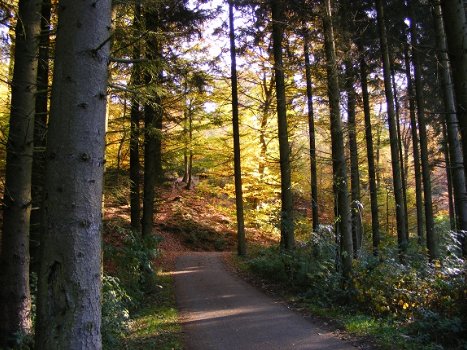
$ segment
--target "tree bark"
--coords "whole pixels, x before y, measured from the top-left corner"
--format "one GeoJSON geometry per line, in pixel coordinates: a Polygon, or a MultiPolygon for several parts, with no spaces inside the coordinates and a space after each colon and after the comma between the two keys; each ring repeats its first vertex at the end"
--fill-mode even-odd
{"type": "Polygon", "coordinates": [[[408,219],[407,196],[407,179],[403,154],[403,146],[401,129],[400,122],[400,106],[398,97],[397,92],[397,87],[395,77],[395,70],[393,66],[393,60],[391,60],[391,75],[393,91],[394,99],[395,113],[397,130],[398,144],[400,164],[401,175],[402,185],[402,190],[404,209],[404,214],[406,218],[405,225],[405,230],[408,234],[409,230],[408,219]]]}
{"type": "Polygon", "coordinates": [[[439,259],[440,255],[439,238],[437,232],[434,228],[431,177],[429,159],[427,133],[426,126],[423,87],[423,83],[421,73],[421,65],[418,51],[416,23],[413,13],[413,0],[408,0],[408,10],[411,21],[410,30],[411,35],[412,59],[415,81],[415,88],[417,107],[417,113],[419,129],[421,162],[422,175],[424,199],[425,219],[426,239],[429,257],[430,261],[439,259]]]}
{"type": "MultiPolygon", "coordinates": [[[[467,159],[467,26],[464,0],[442,0],[441,4],[446,34],[448,53],[451,65],[452,73],[452,78],[454,85],[457,117],[462,138],[463,159],[467,159]]],[[[465,176],[467,179],[467,167],[464,166],[465,176]]],[[[464,246],[464,254],[467,248],[464,246]]]]}
{"type": "Polygon", "coordinates": [[[388,120],[389,130],[390,136],[393,182],[396,210],[396,218],[399,250],[401,260],[403,260],[407,248],[408,240],[408,235],[406,231],[406,218],[404,214],[404,208],[402,188],[402,182],[400,166],[397,132],[397,127],[395,117],[394,102],[394,98],[392,90],[390,71],[391,71],[390,64],[386,28],[384,21],[384,8],[382,0],[375,0],[377,15],[377,21],[380,39],[381,51],[383,66],[384,82],[387,106],[388,120]]]}
{"type": "Polygon", "coordinates": [[[3,201],[3,229],[1,237],[0,258],[0,348],[6,348],[15,344],[15,337],[29,334],[31,330],[31,301],[29,281],[29,241],[31,202],[31,179],[33,152],[33,133],[37,71],[38,39],[40,32],[40,16],[41,0],[19,1],[18,19],[15,31],[16,36],[13,75],[11,93],[10,126],[6,150],[7,154],[5,174],[5,189],[3,201]]]}
{"type": "Polygon", "coordinates": [[[356,125],[356,94],[354,86],[354,72],[351,62],[348,61],[345,63],[346,75],[345,87],[347,95],[348,132],[350,154],[351,188],[351,214],[352,230],[353,252],[354,259],[358,257],[358,253],[361,247],[362,235],[361,208],[360,183],[360,178],[358,156],[358,151],[356,125]]]}
{"type": "Polygon", "coordinates": [[[111,0],[102,0],[97,2],[89,0],[84,1],[62,0],[60,4],[49,127],[48,131],[46,185],[44,208],[44,232],[41,244],[41,271],[39,279],[38,314],[36,332],[36,349],[101,349],[101,244],[103,172],[104,162],[107,73],[111,19],[111,0]]]}
{"type": "Polygon", "coordinates": [[[336,222],[336,232],[340,239],[340,254],[342,271],[345,283],[349,282],[352,266],[353,245],[352,241],[351,218],[349,198],[347,184],[346,162],[344,148],[344,139],[340,111],[340,94],[338,78],[338,73],[335,54],[335,43],[332,20],[331,0],[324,0],[323,5],[324,9],[323,18],[324,40],[326,59],[326,64],[329,102],[332,150],[333,166],[333,183],[335,204],[336,222]]]}
{"type": "Polygon", "coordinates": [[[362,93],[364,111],[365,125],[365,136],[367,148],[368,170],[370,193],[372,224],[372,243],[374,256],[379,255],[380,234],[379,221],[377,187],[374,154],[373,139],[371,119],[371,115],[369,95],[367,81],[367,67],[363,53],[363,48],[359,47],[361,56],[360,63],[360,73],[362,93]]]}
{"type": "Polygon", "coordinates": [[[283,0],[271,0],[272,18],[272,29],[274,62],[274,68],[276,84],[277,113],[278,115],[278,131],[280,159],[281,179],[281,200],[282,204],[281,213],[281,248],[287,250],[293,249],[295,245],[294,231],[293,202],[291,183],[290,146],[288,140],[288,130],[286,104],[285,84],[283,60],[282,45],[284,30],[285,17],[284,12],[284,4],[283,0]]]}
{"type": "Polygon", "coordinates": [[[317,232],[319,225],[319,217],[318,194],[317,175],[316,152],[316,147],[315,132],[314,119],[313,96],[312,79],[309,46],[309,34],[305,31],[304,38],[304,49],[306,76],[307,105],[308,111],[309,140],[310,154],[310,163],[311,185],[311,196],[312,222],[313,232],[317,232]]]}
{"type": "MultiPolygon", "coordinates": [[[[158,126],[158,119],[161,119],[162,114],[160,97],[156,92],[144,106],[145,127],[144,146],[144,173],[143,196],[142,225],[142,234],[143,238],[151,235],[153,230],[154,216],[155,186],[158,177],[157,166],[157,140],[160,136],[158,126]]],[[[150,35],[147,40],[146,44],[147,48],[147,56],[149,60],[156,60],[160,49],[158,39],[156,35],[150,35]]],[[[158,13],[156,12],[147,10],[145,14],[146,30],[153,33],[158,29],[158,13]]],[[[145,79],[147,86],[160,83],[157,78],[159,72],[145,72],[145,79]]]]}
{"type": "MultiPolygon", "coordinates": [[[[130,123],[130,205],[131,209],[130,216],[132,230],[135,232],[140,232],[141,228],[141,212],[140,208],[141,204],[140,193],[140,165],[139,142],[141,111],[141,107],[136,95],[135,94],[131,98],[130,123]]],[[[137,1],[135,5],[135,10],[133,26],[136,33],[138,33],[141,28],[141,6],[140,1],[137,1]]],[[[131,80],[134,86],[138,86],[141,81],[141,72],[138,64],[133,64],[131,80]]],[[[139,59],[141,55],[140,43],[135,43],[133,54],[133,59],[139,59]]]]}
{"type": "Polygon", "coordinates": [[[51,0],[43,0],[41,8],[41,30],[39,44],[39,55],[37,73],[37,89],[35,105],[34,134],[34,146],[32,176],[31,181],[32,208],[31,213],[30,242],[31,271],[39,272],[39,252],[40,234],[42,227],[41,221],[42,215],[42,205],[44,188],[46,160],[45,154],[46,140],[46,133],[48,114],[48,108],[49,68],[50,25],[51,13],[51,0]]]}
{"type": "Polygon", "coordinates": [[[467,256],[467,244],[465,236],[465,232],[467,232],[467,196],[465,170],[465,158],[463,157],[462,146],[459,136],[459,123],[458,118],[461,114],[456,114],[455,91],[454,91],[447,50],[447,42],[440,3],[436,0],[433,5],[434,13],[435,31],[437,36],[438,58],[440,63],[442,84],[445,109],[446,131],[447,131],[450,161],[450,171],[452,175],[452,180],[457,226],[459,239],[462,243],[462,253],[464,257],[467,256]]]}
{"type": "Polygon", "coordinates": [[[408,45],[406,45],[404,54],[405,58],[405,65],[407,85],[407,89],[409,96],[409,111],[412,139],[412,143],[414,166],[414,173],[415,187],[416,201],[417,223],[417,234],[419,245],[424,241],[424,216],[423,212],[422,185],[422,177],[420,167],[420,160],[419,141],[417,127],[414,92],[410,67],[410,61],[408,45]]]}
{"type": "Polygon", "coordinates": [[[232,103],[233,144],[234,150],[234,166],[235,184],[236,204],[237,226],[237,251],[239,256],[246,256],[246,246],[244,220],[243,203],[242,178],[241,167],[241,153],[240,144],[239,121],[238,96],[238,84],[236,58],[235,36],[234,19],[234,13],[233,0],[229,0],[229,24],[230,44],[231,66],[232,103]]]}

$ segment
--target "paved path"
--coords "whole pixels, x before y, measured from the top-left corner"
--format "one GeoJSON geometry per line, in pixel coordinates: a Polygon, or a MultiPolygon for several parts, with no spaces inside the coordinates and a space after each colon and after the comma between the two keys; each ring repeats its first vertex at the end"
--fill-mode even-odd
{"type": "Polygon", "coordinates": [[[186,350],[246,350],[305,349],[336,350],[356,350],[352,345],[336,338],[332,334],[321,329],[296,313],[257,290],[226,269],[220,253],[201,253],[189,252],[179,257],[176,263],[175,282],[177,303],[181,312],[183,330],[185,334],[186,350]]]}

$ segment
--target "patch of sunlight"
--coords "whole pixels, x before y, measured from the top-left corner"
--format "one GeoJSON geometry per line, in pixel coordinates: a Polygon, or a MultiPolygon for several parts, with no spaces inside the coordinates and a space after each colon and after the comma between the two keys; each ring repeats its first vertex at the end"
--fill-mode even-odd
{"type": "Polygon", "coordinates": [[[165,350],[179,350],[183,349],[181,328],[178,312],[175,307],[175,303],[173,287],[173,280],[171,276],[167,274],[162,274],[158,276],[157,284],[162,286],[157,293],[146,300],[145,304],[132,319],[129,326],[130,330],[126,338],[125,345],[125,349],[146,350],[160,349],[165,350]]]}

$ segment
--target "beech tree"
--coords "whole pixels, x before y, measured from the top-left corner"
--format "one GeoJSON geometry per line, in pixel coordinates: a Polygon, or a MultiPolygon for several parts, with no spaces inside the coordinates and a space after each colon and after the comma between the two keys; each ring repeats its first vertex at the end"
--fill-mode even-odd
{"type": "Polygon", "coordinates": [[[10,118],[10,126],[7,145],[7,156],[5,174],[5,190],[3,200],[3,229],[1,237],[0,256],[0,348],[6,348],[13,345],[16,337],[28,334],[31,330],[31,301],[29,281],[29,239],[31,204],[31,179],[33,152],[33,139],[37,69],[37,58],[39,45],[41,0],[25,1],[21,0],[19,4],[18,15],[15,31],[15,42],[14,65],[12,84],[10,118]]]}
{"type": "Polygon", "coordinates": [[[47,161],[44,212],[44,231],[41,243],[41,268],[39,278],[36,335],[36,349],[101,349],[101,221],[105,133],[107,66],[109,54],[111,7],[111,0],[86,1],[61,0],[59,6],[55,59],[47,149],[47,161]]]}

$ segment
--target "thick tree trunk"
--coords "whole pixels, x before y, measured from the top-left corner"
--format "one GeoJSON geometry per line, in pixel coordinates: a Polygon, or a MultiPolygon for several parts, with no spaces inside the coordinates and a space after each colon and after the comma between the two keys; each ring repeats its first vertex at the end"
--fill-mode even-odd
{"type": "Polygon", "coordinates": [[[390,137],[393,180],[394,193],[396,208],[396,216],[398,243],[401,258],[402,260],[407,249],[408,239],[408,235],[406,231],[406,219],[404,209],[401,172],[399,154],[397,133],[397,129],[394,106],[394,98],[392,90],[389,54],[387,39],[386,27],[384,21],[384,11],[383,0],[375,0],[376,5],[378,29],[380,38],[381,52],[383,64],[384,82],[387,105],[388,121],[390,137]]]}
{"type": "Polygon", "coordinates": [[[109,52],[111,0],[90,1],[61,0],[59,14],[47,149],[46,198],[44,205],[44,232],[41,244],[41,271],[39,279],[38,317],[36,331],[36,349],[101,349],[101,242],[103,171],[104,161],[107,71],[109,52]]]}
{"type": "Polygon", "coordinates": [[[336,223],[336,229],[339,236],[341,249],[340,254],[342,271],[345,282],[348,284],[352,268],[352,258],[353,252],[350,205],[347,184],[346,162],[344,148],[344,139],[340,111],[340,94],[338,78],[338,73],[335,54],[335,42],[332,23],[331,0],[324,0],[323,5],[324,9],[323,18],[324,39],[326,58],[326,63],[330,116],[333,168],[333,183],[335,203],[336,223]]]}
{"type": "Polygon", "coordinates": [[[312,226],[314,232],[317,232],[319,225],[318,190],[317,179],[316,147],[314,119],[313,98],[312,78],[309,48],[309,38],[308,33],[304,33],[304,46],[305,66],[306,72],[307,100],[308,116],[310,157],[311,190],[312,226]]]}
{"type": "Polygon", "coordinates": [[[33,133],[37,71],[37,60],[40,29],[40,16],[41,0],[19,1],[18,20],[15,32],[16,36],[11,97],[10,126],[7,145],[5,188],[3,203],[3,229],[1,237],[0,258],[0,348],[6,348],[13,345],[16,337],[28,334],[31,330],[31,301],[29,281],[29,241],[31,202],[31,179],[33,152],[33,133]]]}
{"type": "Polygon", "coordinates": [[[413,9],[412,0],[408,0],[408,10],[411,21],[410,29],[411,35],[412,55],[412,59],[415,81],[415,87],[417,107],[417,113],[419,129],[421,162],[424,199],[426,238],[429,257],[431,261],[439,259],[440,255],[439,238],[434,226],[431,179],[429,159],[427,133],[425,115],[423,84],[421,72],[421,65],[418,51],[416,23],[413,13],[413,9]]]}
{"type": "Polygon", "coordinates": [[[434,16],[438,50],[438,59],[440,63],[444,102],[445,106],[445,115],[448,139],[450,160],[450,171],[452,175],[452,179],[457,227],[459,231],[459,237],[462,243],[463,253],[463,257],[467,256],[467,240],[464,233],[467,232],[467,196],[465,170],[465,159],[462,152],[462,146],[459,137],[459,122],[457,118],[461,115],[456,113],[456,108],[455,97],[447,50],[447,42],[440,4],[436,1],[434,4],[434,16]]]}
{"type": "Polygon", "coordinates": [[[37,89],[35,107],[34,132],[34,147],[32,177],[32,185],[31,189],[32,201],[30,237],[31,270],[39,272],[39,252],[40,234],[42,227],[41,223],[42,213],[42,206],[45,178],[46,156],[45,158],[46,136],[46,131],[48,112],[49,63],[50,30],[51,8],[51,0],[43,0],[41,11],[41,31],[39,43],[39,55],[37,73],[37,89]]]}
{"type": "Polygon", "coordinates": [[[405,65],[407,85],[407,89],[409,96],[409,111],[412,139],[412,145],[414,165],[414,173],[415,187],[416,201],[417,223],[417,235],[419,244],[422,244],[424,237],[424,216],[423,212],[422,185],[422,177],[420,167],[420,162],[419,141],[417,127],[414,92],[411,73],[410,70],[410,61],[408,49],[408,45],[406,45],[404,54],[405,58],[405,65]]]}
{"type": "Polygon", "coordinates": [[[360,51],[362,56],[360,62],[360,71],[362,94],[364,111],[365,125],[365,136],[367,148],[368,170],[370,193],[372,224],[372,237],[373,253],[376,257],[379,253],[380,236],[377,189],[375,165],[374,157],[373,138],[371,120],[371,115],[369,95],[367,81],[367,68],[365,60],[363,56],[363,48],[360,47],[360,51]]]}
{"type": "MultiPolygon", "coordinates": [[[[462,137],[463,158],[467,160],[467,28],[465,8],[465,4],[463,0],[444,0],[439,3],[441,3],[446,35],[448,52],[452,70],[452,74],[454,85],[457,117],[462,137]]],[[[467,178],[467,167],[464,166],[464,170],[467,178]]],[[[465,243],[464,248],[464,255],[467,248],[465,243]]]]}
{"type": "Polygon", "coordinates": [[[360,184],[360,178],[358,156],[357,134],[356,127],[356,94],[354,86],[354,73],[352,65],[349,61],[345,63],[346,75],[345,87],[347,95],[348,132],[350,154],[351,188],[351,210],[352,230],[353,252],[354,259],[358,257],[358,253],[361,247],[362,237],[361,207],[360,184]]]}
{"type": "Polygon", "coordinates": [[[284,4],[283,0],[271,0],[272,18],[273,23],[272,28],[274,63],[274,68],[276,83],[277,113],[278,115],[278,133],[280,153],[281,185],[281,198],[282,202],[281,217],[281,245],[282,249],[289,250],[294,248],[295,244],[294,231],[293,202],[291,182],[290,147],[288,140],[288,129],[286,107],[285,83],[283,61],[282,46],[284,27],[284,4]]]}
{"type": "Polygon", "coordinates": [[[244,220],[243,209],[242,175],[241,170],[241,155],[240,144],[239,121],[238,96],[238,87],[236,58],[235,37],[233,0],[229,0],[229,19],[231,66],[232,101],[232,112],[234,159],[235,188],[236,200],[237,230],[237,251],[239,256],[246,256],[246,246],[244,220]]]}
{"type": "MultiPolygon", "coordinates": [[[[132,230],[135,232],[140,232],[141,228],[141,221],[140,208],[141,204],[140,193],[140,165],[139,142],[141,111],[141,106],[135,95],[131,98],[130,123],[130,202],[131,211],[130,216],[132,230]]],[[[133,24],[135,32],[141,31],[141,5],[139,1],[135,5],[134,23],[133,24]]],[[[133,66],[131,80],[134,86],[140,85],[141,79],[141,72],[137,63],[133,66]]],[[[141,55],[140,45],[136,42],[133,54],[133,59],[139,59],[141,55]]]]}

